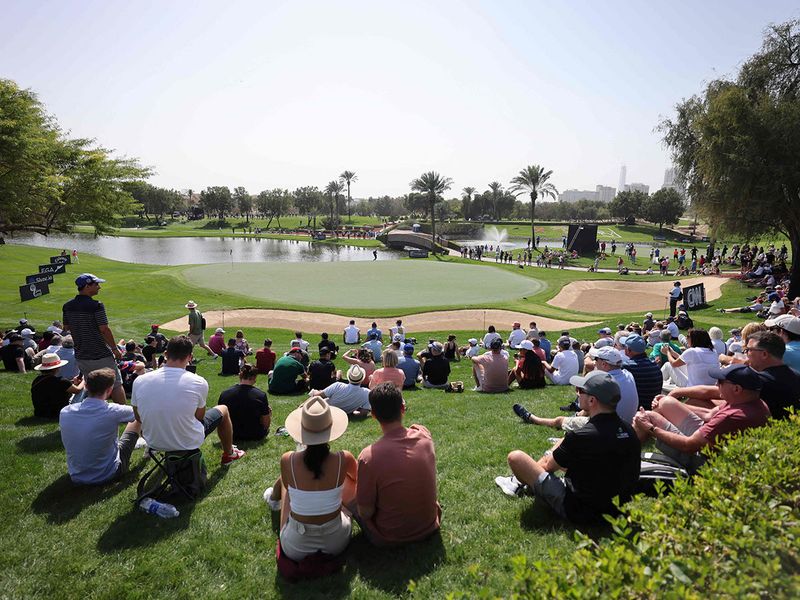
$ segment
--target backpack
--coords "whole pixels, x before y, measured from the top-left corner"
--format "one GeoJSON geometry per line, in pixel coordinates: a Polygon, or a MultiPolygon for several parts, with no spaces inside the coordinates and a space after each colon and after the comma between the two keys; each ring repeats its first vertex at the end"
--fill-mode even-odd
{"type": "Polygon", "coordinates": [[[641,456],[640,474],[634,494],[644,494],[650,497],[658,497],[659,488],[665,493],[669,493],[677,479],[690,478],[689,472],[678,463],[666,455],[644,451],[641,456]]]}
{"type": "Polygon", "coordinates": [[[201,329],[204,330],[205,330],[207,326],[205,317],[203,316],[201,316],[201,329]]]}
{"type": "Polygon", "coordinates": [[[294,583],[301,580],[319,578],[331,575],[341,570],[345,562],[343,555],[335,556],[318,551],[306,557],[300,561],[295,561],[286,556],[281,550],[280,539],[276,546],[276,556],[277,570],[287,581],[294,583]]]}

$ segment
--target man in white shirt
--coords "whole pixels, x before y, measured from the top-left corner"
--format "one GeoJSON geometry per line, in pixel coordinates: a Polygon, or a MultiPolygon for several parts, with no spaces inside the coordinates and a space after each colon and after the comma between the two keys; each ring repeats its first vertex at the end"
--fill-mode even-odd
{"type": "Polygon", "coordinates": [[[404,342],[406,338],[406,333],[404,328],[402,324],[402,319],[397,319],[395,326],[390,328],[390,332],[392,336],[393,341],[396,340],[402,342],[404,342]],[[397,336],[402,336],[398,339],[397,336]]]}
{"type": "Polygon", "coordinates": [[[536,322],[530,321],[529,328],[526,335],[526,339],[531,341],[539,339],[539,334],[536,322]]]}
{"type": "Polygon", "coordinates": [[[361,386],[366,375],[364,369],[357,365],[352,365],[347,372],[348,383],[338,381],[333,383],[322,390],[312,390],[310,397],[318,396],[326,398],[330,405],[339,408],[349,415],[360,416],[368,416],[371,408],[369,401],[369,389],[361,386]]]}
{"type": "Polygon", "coordinates": [[[514,322],[512,326],[512,330],[508,338],[507,343],[510,348],[518,349],[521,342],[526,339],[525,331],[521,329],[521,324],[518,322],[514,322]]]}
{"type": "Polygon", "coordinates": [[[308,341],[302,338],[302,332],[295,332],[295,337],[290,343],[290,348],[297,347],[301,348],[304,352],[308,353],[309,343],[308,341]]]}
{"type": "Polygon", "coordinates": [[[139,376],[134,382],[131,401],[136,419],[142,426],[142,434],[151,449],[163,451],[186,451],[200,448],[208,434],[216,430],[223,448],[222,465],[226,466],[246,454],[232,443],[233,428],[227,406],[222,405],[206,410],[206,401],[208,393],[208,381],[185,369],[192,359],[192,342],[188,337],[180,335],[170,339],[164,356],[166,360],[164,367],[139,376]]]}
{"type": "Polygon", "coordinates": [[[487,332],[484,337],[482,344],[485,349],[490,349],[492,341],[496,339],[502,339],[500,335],[496,331],[495,326],[491,325],[487,328],[487,332]]]}
{"type": "Polygon", "coordinates": [[[542,362],[545,369],[545,375],[550,381],[556,385],[569,385],[569,381],[570,377],[577,375],[580,369],[578,362],[577,356],[571,348],[571,343],[569,338],[560,338],[558,342],[559,351],[554,357],[552,363],[546,362],[542,362]]]}
{"type": "Polygon", "coordinates": [[[359,344],[361,339],[360,329],[355,326],[355,321],[350,319],[349,325],[343,331],[343,342],[348,345],[352,345],[359,344]]]}

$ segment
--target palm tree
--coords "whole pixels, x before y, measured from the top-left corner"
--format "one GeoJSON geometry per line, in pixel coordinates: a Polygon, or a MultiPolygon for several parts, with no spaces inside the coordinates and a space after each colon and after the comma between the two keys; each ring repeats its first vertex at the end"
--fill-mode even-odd
{"type": "Polygon", "coordinates": [[[431,231],[434,255],[436,250],[435,215],[434,207],[440,195],[451,187],[452,183],[452,178],[444,177],[437,173],[432,171],[423,174],[418,178],[413,180],[410,184],[411,190],[426,194],[430,205],[431,227],[431,231]]]}
{"type": "Polygon", "coordinates": [[[557,196],[558,192],[554,185],[548,181],[552,174],[552,170],[546,171],[540,165],[530,165],[520,171],[518,175],[511,180],[512,187],[509,190],[516,195],[524,193],[528,193],[531,200],[531,241],[532,247],[536,247],[536,240],[534,224],[535,205],[537,197],[542,197],[549,196],[554,199],[557,196]]]}
{"type": "Polygon", "coordinates": [[[476,190],[472,187],[468,186],[468,187],[463,188],[463,199],[462,210],[465,221],[469,219],[470,206],[472,201],[472,196],[476,190]]]}
{"type": "Polygon", "coordinates": [[[498,206],[498,202],[500,197],[502,193],[502,184],[496,181],[495,181],[488,184],[492,195],[492,203],[494,216],[495,220],[499,220],[498,206]]]}
{"type": "Polygon", "coordinates": [[[347,190],[347,198],[348,218],[348,222],[352,222],[351,215],[351,193],[350,195],[351,182],[357,180],[355,172],[345,170],[339,177],[340,183],[346,184],[347,190]]]}
{"type": "Polygon", "coordinates": [[[331,227],[335,228],[338,223],[339,211],[339,195],[344,190],[344,185],[339,181],[333,180],[328,183],[325,189],[325,193],[331,197],[333,201],[331,204],[331,227]]]}

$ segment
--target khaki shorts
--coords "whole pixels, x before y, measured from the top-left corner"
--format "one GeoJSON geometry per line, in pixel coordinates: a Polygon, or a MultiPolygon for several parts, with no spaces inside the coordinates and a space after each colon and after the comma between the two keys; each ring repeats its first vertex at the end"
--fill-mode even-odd
{"type": "Polygon", "coordinates": [[[572,431],[573,432],[578,430],[585,426],[589,421],[589,416],[574,416],[572,417],[565,417],[563,421],[561,426],[562,430],[567,431],[572,431]]]}
{"type": "Polygon", "coordinates": [[[197,334],[193,334],[189,333],[187,336],[194,345],[205,344],[204,335],[203,333],[197,334]]]}
{"type": "Polygon", "coordinates": [[[85,378],[91,372],[103,368],[108,368],[114,371],[115,375],[115,379],[114,388],[123,387],[121,373],[117,364],[116,359],[112,356],[110,356],[105,358],[92,360],[80,359],[76,359],[78,367],[85,378]]]}
{"type": "Polygon", "coordinates": [[[280,533],[281,548],[284,554],[292,560],[299,561],[318,551],[335,556],[341,554],[346,548],[349,543],[352,528],[351,519],[342,512],[340,515],[323,524],[310,524],[298,522],[290,515],[280,533]]]}

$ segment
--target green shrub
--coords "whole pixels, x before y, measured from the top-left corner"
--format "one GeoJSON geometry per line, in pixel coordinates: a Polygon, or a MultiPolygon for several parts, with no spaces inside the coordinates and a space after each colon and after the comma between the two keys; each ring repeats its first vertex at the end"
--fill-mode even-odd
{"type": "Polygon", "coordinates": [[[622,516],[611,520],[613,531],[611,537],[598,543],[579,533],[579,547],[570,559],[530,562],[524,557],[514,558],[513,598],[800,598],[800,417],[794,415],[790,421],[777,422],[767,427],[751,430],[728,441],[706,465],[693,484],[679,483],[670,495],[655,500],[639,497],[626,507],[622,516]]]}

